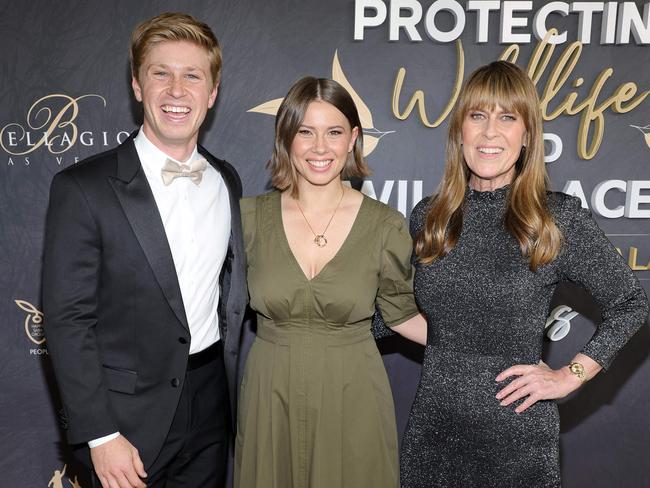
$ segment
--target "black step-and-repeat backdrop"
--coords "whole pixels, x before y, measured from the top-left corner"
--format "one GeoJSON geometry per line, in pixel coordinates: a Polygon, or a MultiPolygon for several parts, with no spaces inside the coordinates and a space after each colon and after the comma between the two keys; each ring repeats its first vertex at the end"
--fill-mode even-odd
{"type": "MultiPolygon", "coordinates": [[[[650,292],[650,4],[646,2],[578,2],[410,0],[306,0],[84,1],[2,1],[0,5],[0,482],[3,487],[89,487],[89,483],[67,452],[58,424],[56,390],[52,381],[39,294],[44,215],[52,176],[64,167],[119,143],[139,124],[141,113],[130,92],[127,52],[129,34],[136,23],[163,11],[184,10],[211,24],[224,50],[224,69],[217,106],[209,115],[201,141],[211,152],[232,162],[240,171],[248,196],[269,189],[264,165],[272,150],[273,114],[291,83],[306,74],[335,78],[352,92],[364,123],[365,154],[374,174],[362,183],[362,191],[408,214],[421,197],[431,193],[442,174],[446,125],[463,79],[477,66],[504,57],[527,69],[539,89],[545,121],[546,157],[553,188],[580,197],[650,292]]],[[[650,393],[650,362],[647,358],[650,328],[646,326],[635,336],[610,369],[560,405],[564,487],[650,487],[648,465],[650,393]]],[[[558,292],[548,319],[547,362],[556,367],[566,363],[592,334],[601,312],[580,288],[564,287],[558,292]]],[[[419,376],[421,350],[396,337],[380,343],[392,384],[400,431],[404,428],[419,376]]]]}

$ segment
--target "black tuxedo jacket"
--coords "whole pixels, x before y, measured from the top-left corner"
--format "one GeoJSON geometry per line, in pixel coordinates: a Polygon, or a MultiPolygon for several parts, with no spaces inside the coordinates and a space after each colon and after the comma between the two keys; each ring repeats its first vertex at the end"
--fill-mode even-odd
{"type": "MultiPolygon", "coordinates": [[[[175,413],[183,384],[188,360],[190,335],[184,307],[170,249],[160,216],[133,142],[134,132],[123,144],[114,149],[85,160],[58,173],[52,182],[46,226],[42,284],[42,295],[47,342],[63,403],[68,441],[72,444],[81,444],[119,430],[139,451],[146,468],[152,463],[161,448],[175,413]]],[[[247,299],[240,211],[241,183],[233,167],[199,147],[199,151],[221,175],[227,186],[230,198],[231,230],[228,252],[222,271],[219,316],[232,413],[236,411],[236,375],[242,319],[247,299]]]]}

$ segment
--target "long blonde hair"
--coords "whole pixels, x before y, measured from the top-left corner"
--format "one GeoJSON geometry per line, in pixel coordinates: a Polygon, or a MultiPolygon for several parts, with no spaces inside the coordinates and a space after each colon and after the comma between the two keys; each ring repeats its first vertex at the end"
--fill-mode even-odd
{"type": "Polygon", "coordinates": [[[471,172],[464,159],[462,151],[462,124],[470,110],[492,110],[498,105],[506,111],[518,114],[523,120],[526,130],[526,143],[515,166],[515,174],[508,193],[504,224],[507,231],[517,239],[523,256],[529,257],[530,269],[534,271],[556,259],[562,245],[562,236],[551,215],[547,205],[548,178],[545,167],[541,110],[536,90],[528,75],[515,65],[504,61],[496,61],[474,71],[464,86],[457,104],[451,116],[446,147],[446,163],[445,170],[436,195],[430,203],[423,229],[416,237],[415,250],[420,262],[427,264],[447,254],[457,244],[463,225],[463,204],[471,172]]]}

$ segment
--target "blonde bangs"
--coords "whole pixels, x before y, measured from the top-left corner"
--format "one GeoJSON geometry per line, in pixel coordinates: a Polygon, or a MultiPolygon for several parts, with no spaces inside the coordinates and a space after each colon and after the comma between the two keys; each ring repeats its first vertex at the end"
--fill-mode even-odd
{"type": "Polygon", "coordinates": [[[530,102],[527,95],[530,95],[525,88],[525,85],[519,80],[503,76],[497,73],[487,72],[478,76],[474,83],[468,85],[458,108],[459,113],[465,116],[469,112],[473,110],[480,110],[493,111],[498,105],[504,112],[515,113],[527,119],[528,119],[530,102]]]}

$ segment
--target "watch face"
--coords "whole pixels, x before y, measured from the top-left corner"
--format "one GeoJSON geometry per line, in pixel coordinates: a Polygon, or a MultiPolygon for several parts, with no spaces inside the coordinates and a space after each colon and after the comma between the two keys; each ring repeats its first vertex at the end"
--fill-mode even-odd
{"type": "Polygon", "coordinates": [[[577,363],[571,363],[570,368],[571,372],[581,377],[584,375],[584,368],[581,364],[577,363]]]}

